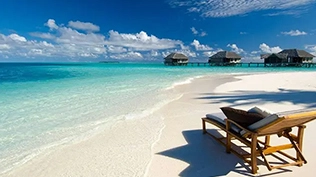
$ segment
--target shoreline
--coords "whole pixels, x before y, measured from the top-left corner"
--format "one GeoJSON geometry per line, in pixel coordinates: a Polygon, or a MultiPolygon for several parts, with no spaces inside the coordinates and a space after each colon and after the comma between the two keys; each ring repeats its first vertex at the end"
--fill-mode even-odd
{"type": "MultiPolygon", "coordinates": [[[[296,77],[289,77],[287,81],[282,81],[283,78],[295,72],[288,73],[268,73],[244,74],[209,76],[193,79],[191,83],[182,85],[176,85],[173,89],[182,94],[180,98],[170,102],[146,118],[119,121],[112,128],[81,142],[71,145],[63,146],[51,153],[33,159],[27,163],[5,175],[12,176],[107,176],[208,176],[212,174],[235,176],[241,176],[247,169],[242,169],[240,173],[236,172],[236,168],[243,167],[241,162],[237,160],[235,156],[225,154],[224,148],[202,135],[201,130],[201,117],[208,113],[219,111],[220,106],[233,106],[245,109],[255,105],[248,102],[238,102],[237,98],[230,100],[237,95],[245,96],[245,92],[238,92],[235,88],[251,93],[263,89],[270,93],[277,92],[276,83],[289,90],[294,89],[316,90],[316,84],[305,85],[310,80],[316,76],[316,72],[299,72],[296,77]],[[275,82],[259,87],[258,83],[251,82],[255,78],[263,82],[266,77],[274,78],[275,82]],[[209,161],[204,155],[216,158],[209,161]],[[298,86],[291,81],[299,81],[298,86]],[[225,164],[228,158],[232,163],[225,164]],[[304,75],[306,79],[298,80],[304,75]],[[220,168],[214,169],[218,164],[220,168]],[[227,168],[221,167],[226,164],[227,168]]],[[[273,111],[277,108],[285,111],[302,107],[307,104],[291,104],[283,100],[278,103],[254,99],[256,106],[262,106],[273,111]]],[[[309,165],[305,165],[301,168],[294,168],[300,172],[305,169],[312,169],[314,162],[309,165]]],[[[274,173],[275,171],[269,172],[260,166],[259,172],[266,174],[274,173]]],[[[316,145],[308,143],[308,150],[316,145]]],[[[284,173],[285,176],[292,175],[299,173],[284,173]]],[[[309,150],[308,160],[313,161],[309,150]]],[[[315,124],[311,123],[316,129],[315,124]]]]}
{"type": "MultiPolygon", "coordinates": [[[[150,158],[151,160],[153,155],[151,152],[156,143],[158,143],[163,130],[165,126],[164,123],[165,118],[161,112],[159,112],[162,108],[157,111],[157,109],[152,115],[141,118],[121,120],[113,125],[111,128],[80,142],[76,142],[75,144],[62,145],[55,148],[52,152],[41,154],[38,156],[8,172],[2,175],[15,176],[19,176],[27,174],[31,176],[60,176],[65,173],[73,176],[85,174],[88,175],[96,172],[91,169],[92,171],[77,172],[72,170],[77,166],[85,166],[85,163],[80,163],[80,161],[87,161],[88,158],[91,163],[100,164],[93,168],[99,168],[101,173],[108,171],[117,171],[117,174],[108,174],[105,176],[126,176],[122,174],[128,173],[128,176],[138,174],[145,174],[150,165],[150,158]],[[129,169],[123,170],[121,169],[127,166],[133,166],[133,162],[135,166],[129,169]],[[96,160],[91,157],[99,156],[104,160],[96,160]],[[120,151],[129,152],[128,154],[120,155],[120,151]],[[144,134],[150,138],[144,140],[142,134],[144,134]],[[98,153],[94,153],[89,149],[94,149],[100,152],[98,153]],[[122,163],[119,158],[124,159],[126,163],[122,163]],[[77,165],[70,165],[66,163],[67,161],[77,165]],[[105,148],[108,153],[100,151],[105,148]],[[106,167],[111,163],[116,165],[106,167]],[[123,150],[113,149],[115,148],[120,148],[123,150]],[[88,154],[85,157],[81,154],[88,154]],[[129,154],[134,154],[135,158],[129,154]],[[142,157],[144,153],[147,157],[142,157]],[[134,130],[135,127],[140,130],[134,130]],[[108,170],[100,170],[103,168],[108,170]],[[132,173],[126,172],[128,171],[132,171],[132,173]],[[135,136],[130,136],[132,134],[135,136]]],[[[167,107],[170,103],[175,102],[183,96],[183,90],[197,80],[207,77],[211,78],[214,76],[205,76],[201,77],[197,77],[181,82],[175,83],[172,87],[167,89],[172,89],[173,91],[182,95],[181,97],[173,100],[162,107],[167,107]]],[[[223,77],[232,77],[231,75],[223,77]]]]}

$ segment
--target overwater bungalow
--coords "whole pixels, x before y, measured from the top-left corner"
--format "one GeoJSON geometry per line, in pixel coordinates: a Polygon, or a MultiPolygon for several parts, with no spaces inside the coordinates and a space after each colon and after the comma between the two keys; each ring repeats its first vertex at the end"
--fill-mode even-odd
{"type": "Polygon", "coordinates": [[[284,50],[278,53],[283,54],[287,54],[287,58],[289,63],[312,63],[313,57],[315,57],[315,56],[303,50],[293,49],[288,49],[284,50]]]}
{"type": "Polygon", "coordinates": [[[304,64],[308,64],[313,62],[313,57],[315,57],[315,56],[303,50],[293,49],[286,49],[278,53],[266,54],[261,55],[261,59],[264,59],[264,62],[266,66],[300,66],[304,64]]]}
{"type": "Polygon", "coordinates": [[[181,53],[172,53],[170,54],[166,57],[164,59],[164,64],[167,65],[177,66],[182,65],[187,65],[189,60],[188,57],[181,53]]]}
{"type": "Polygon", "coordinates": [[[240,56],[234,52],[222,51],[219,52],[210,57],[209,58],[208,63],[211,65],[226,66],[231,65],[235,65],[241,63],[241,56],[240,56]]]}
{"type": "Polygon", "coordinates": [[[281,53],[274,53],[270,54],[265,54],[261,55],[261,59],[265,59],[264,60],[265,65],[272,66],[281,66],[287,64],[287,54],[281,53]]]}

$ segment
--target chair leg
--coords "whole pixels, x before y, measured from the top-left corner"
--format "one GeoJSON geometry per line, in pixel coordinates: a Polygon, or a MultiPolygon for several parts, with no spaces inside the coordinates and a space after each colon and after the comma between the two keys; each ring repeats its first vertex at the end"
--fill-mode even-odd
{"type": "Polygon", "coordinates": [[[293,146],[297,153],[298,159],[297,157],[298,161],[300,158],[302,162],[303,161],[304,163],[308,163],[307,162],[302,153],[301,149],[297,146],[296,141],[295,143],[292,137],[289,133],[290,132],[285,132],[286,137],[288,138],[293,146]]]}
{"type": "Polygon", "coordinates": [[[270,145],[270,135],[266,135],[268,136],[265,136],[265,141],[264,148],[268,148],[270,145]]]}
{"type": "Polygon", "coordinates": [[[232,140],[231,134],[230,136],[228,132],[226,138],[226,153],[231,153],[231,138],[232,140]]]}
{"type": "Polygon", "coordinates": [[[252,173],[255,174],[257,173],[257,134],[255,133],[253,133],[251,137],[251,165],[252,173]]]}
{"type": "Polygon", "coordinates": [[[231,127],[231,123],[227,121],[226,122],[226,153],[231,153],[231,141],[232,137],[229,133],[231,127]]]}
{"type": "MultiPolygon", "coordinates": [[[[302,145],[303,143],[304,129],[307,127],[304,125],[301,126],[299,126],[298,129],[298,137],[297,135],[298,139],[298,143],[297,141],[298,147],[302,153],[302,145]]],[[[300,155],[297,151],[297,156],[296,154],[298,161],[302,161],[303,160],[300,156],[300,155]]],[[[303,165],[302,163],[297,166],[301,166],[303,165]]]]}
{"type": "Polygon", "coordinates": [[[202,128],[203,134],[206,134],[206,124],[204,119],[202,117],[202,128]]]}
{"type": "MultiPolygon", "coordinates": [[[[257,144],[257,148],[260,154],[263,159],[265,164],[269,171],[273,170],[272,169],[271,166],[266,158],[266,157],[262,149],[259,144],[258,142],[257,144]]],[[[266,144],[265,145],[266,147],[266,144]]]]}

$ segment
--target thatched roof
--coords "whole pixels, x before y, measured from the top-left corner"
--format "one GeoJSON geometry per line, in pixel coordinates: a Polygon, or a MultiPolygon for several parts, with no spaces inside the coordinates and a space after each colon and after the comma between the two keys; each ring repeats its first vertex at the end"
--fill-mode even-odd
{"type": "Polygon", "coordinates": [[[315,57],[315,56],[303,50],[293,49],[286,49],[280,52],[279,53],[279,54],[284,53],[282,54],[287,54],[288,57],[294,57],[307,58],[311,58],[315,57]]]}
{"type": "Polygon", "coordinates": [[[166,57],[163,59],[183,59],[188,60],[188,57],[181,53],[172,53],[170,54],[166,57]]]}
{"type": "Polygon", "coordinates": [[[269,57],[271,54],[272,53],[269,53],[265,54],[261,54],[260,57],[261,59],[265,59],[269,57]]]}
{"type": "Polygon", "coordinates": [[[263,54],[261,55],[261,59],[265,59],[271,57],[276,57],[282,59],[287,59],[288,54],[286,53],[273,53],[271,54],[263,54]]]}
{"type": "Polygon", "coordinates": [[[234,52],[222,51],[219,52],[210,57],[210,59],[215,58],[228,58],[237,59],[235,58],[239,59],[237,58],[241,59],[241,56],[240,56],[234,52]]]}

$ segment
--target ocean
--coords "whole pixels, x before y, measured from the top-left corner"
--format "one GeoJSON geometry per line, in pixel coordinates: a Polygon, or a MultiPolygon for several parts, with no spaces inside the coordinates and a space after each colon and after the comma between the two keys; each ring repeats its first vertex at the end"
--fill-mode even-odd
{"type": "Polygon", "coordinates": [[[181,93],[175,92],[173,88],[178,85],[190,83],[191,79],[207,75],[215,77],[220,74],[241,74],[265,72],[273,72],[316,71],[316,68],[276,68],[254,67],[221,67],[199,66],[165,66],[160,63],[0,63],[0,174],[4,173],[42,153],[46,152],[55,147],[81,140],[99,132],[122,120],[144,118],[168,103],[180,97],[181,93]]]}

